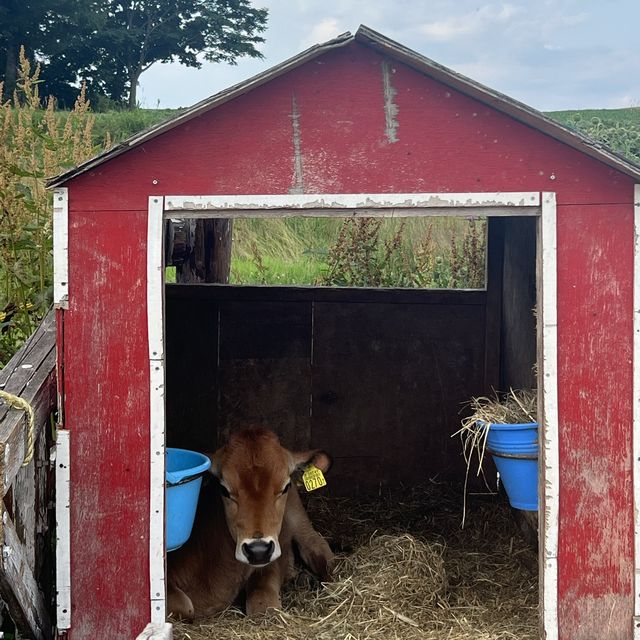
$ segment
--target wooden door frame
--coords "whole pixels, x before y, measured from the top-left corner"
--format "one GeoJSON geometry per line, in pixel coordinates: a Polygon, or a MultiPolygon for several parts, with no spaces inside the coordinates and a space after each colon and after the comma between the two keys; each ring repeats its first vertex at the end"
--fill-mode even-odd
{"type": "Polygon", "coordinates": [[[633,635],[634,640],[640,640],[640,184],[634,184],[634,256],[633,279],[633,418],[633,489],[634,523],[634,604],[633,635]]]}
{"type": "Polygon", "coordinates": [[[150,392],[150,469],[151,483],[150,506],[150,579],[151,623],[163,623],[166,616],[165,589],[164,504],[165,399],[164,392],[165,361],[164,354],[164,219],[169,218],[394,217],[461,216],[472,214],[482,216],[537,216],[537,322],[539,418],[542,443],[539,468],[539,538],[542,551],[539,558],[540,574],[540,634],[547,640],[558,640],[557,568],[559,481],[557,357],[557,311],[556,198],[553,192],[527,192],[483,193],[345,194],[150,196],[147,244],[147,293],[149,340],[150,392]]]}

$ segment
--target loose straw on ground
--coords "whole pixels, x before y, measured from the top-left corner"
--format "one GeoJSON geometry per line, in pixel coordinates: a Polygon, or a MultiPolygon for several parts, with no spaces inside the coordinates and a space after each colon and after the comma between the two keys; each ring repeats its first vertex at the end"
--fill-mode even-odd
{"type": "Polygon", "coordinates": [[[537,637],[537,597],[536,554],[523,541],[506,504],[497,498],[478,498],[471,501],[467,528],[463,532],[459,527],[460,487],[455,491],[444,485],[431,484],[367,500],[309,496],[308,510],[317,528],[341,549],[334,582],[322,585],[305,572],[283,590],[283,609],[261,620],[247,619],[238,609],[230,609],[215,617],[192,624],[176,623],[174,640],[306,640],[311,637],[317,640],[532,640],[537,637]]]}

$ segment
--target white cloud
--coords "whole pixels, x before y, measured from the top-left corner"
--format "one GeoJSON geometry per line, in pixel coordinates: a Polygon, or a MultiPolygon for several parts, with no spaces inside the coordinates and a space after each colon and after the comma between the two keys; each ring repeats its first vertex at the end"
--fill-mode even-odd
{"type": "Polygon", "coordinates": [[[581,24],[588,20],[589,14],[583,11],[582,13],[571,15],[562,16],[560,19],[561,23],[567,26],[571,26],[581,24]]]}
{"type": "Polygon", "coordinates": [[[449,41],[469,34],[481,32],[497,23],[504,23],[521,13],[522,9],[511,4],[503,4],[501,5],[485,5],[474,11],[462,15],[450,17],[442,20],[426,23],[421,26],[421,32],[435,40],[442,41],[449,41]]]}
{"type": "Polygon", "coordinates": [[[303,41],[303,46],[306,48],[315,44],[322,43],[332,39],[348,30],[348,29],[342,27],[337,19],[332,17],[323,18],[319,23],[314,24],[306,38],[303,41]]]}

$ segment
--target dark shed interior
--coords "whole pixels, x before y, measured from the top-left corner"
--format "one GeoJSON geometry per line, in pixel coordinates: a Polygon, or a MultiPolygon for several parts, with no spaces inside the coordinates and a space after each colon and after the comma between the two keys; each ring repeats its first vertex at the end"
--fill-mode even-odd
{"type": "Polygon", "coordinates": [[[487,290],[352,289],[313,287],[166,284],[166,384],[167,446],[213,451],[236,426],[259,425],[274,429],[287,447],[301,449],[321,446],[335,458],[331,475],[333,492],[353,494],[375,491],[382,487],[421,482],[428,479],[461,480],[465,472],[458,439],[450,437],[459,426],[463,404],[473,396],[490,394],[492,389],[535,387],[536,217],[491,218],[488,225],[487,290]]]}

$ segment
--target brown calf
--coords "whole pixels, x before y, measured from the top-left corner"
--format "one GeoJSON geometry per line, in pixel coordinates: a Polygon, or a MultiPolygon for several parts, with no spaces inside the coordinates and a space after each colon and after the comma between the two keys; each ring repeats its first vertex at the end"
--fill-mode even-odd
{"type": "Polygon", "coordinates": [[[210,615],[223,609],[235,602],[244,590],[246,597],[246,611],[248,615],[263,613],[269,608],[281,608],[280,589],[282,584],[293,575],[293,544],[294,540],[304,562],[323,580],[330,579],[333,555],[326,542],[313,528],[290,477],[296,469],[310,462],[325,472],[330,465],[330,458],[321,451],[294,453],[282,447],[274,433],[261,429],[247,429],[232,435],[228,444],[213,454],[211,472],[219,481],[203,489],[191,538],[182,548],[168,554],[168,610],[174,616],[187,619],[210,615]]]}

